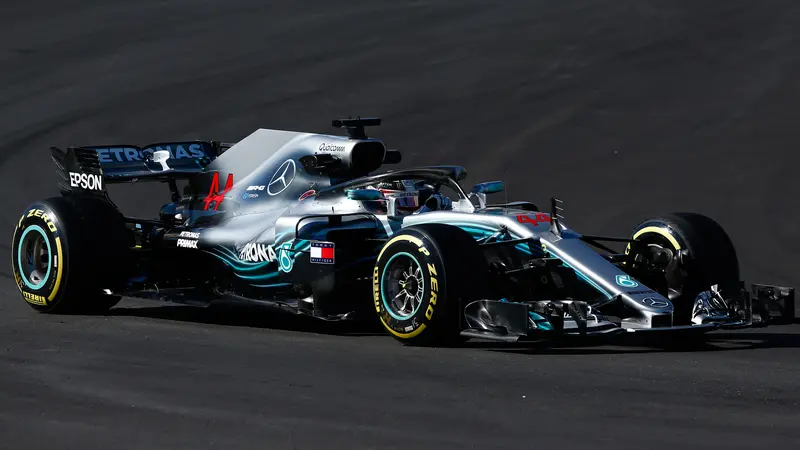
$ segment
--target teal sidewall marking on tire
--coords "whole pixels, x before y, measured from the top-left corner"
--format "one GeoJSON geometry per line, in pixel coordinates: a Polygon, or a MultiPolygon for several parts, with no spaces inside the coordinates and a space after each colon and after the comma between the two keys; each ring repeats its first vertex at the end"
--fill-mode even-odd
{"type": "MultiPolygon", "coordinates": [[[[381,274],[381,297],[384,307],[389,315],[395,319],[401,321],[405,321],[411,319],[419,311],[422,301],[417,304],[412,313],[404,317],[396,314],[390,306],[385,296],[384,284],[385,278],[386,270],[394,259],[400,256],[408,256],[416,265],[422,273],[422,267],[419,262],[412,254],[405,252],[398,252],[390,258],[384,266],[384,268],[381,274]]],[[[425,291],[424,272],[421,278],[422,278],[423,300],[425,296],[425,291]]]]}
{"type": "Polygon", "coordinates": [[[36,231],[43,237],[47,247],[48,255],[48,259],[52,255],[51,246],[48,237],[42,228],[37,225],[32,225],[25,230],[19,240],[17,255],[17,262],[21,277],[27,287],[33,290],[38,290],[42,288],[49,279],[52,265],[48,260],[47,270],[43,279],[40,283],[36,284],[31,283],[28,279],[28,277],[22,269],[22,253],[23,249],[22,245],[27,234],[32,231],[36,231]]]}

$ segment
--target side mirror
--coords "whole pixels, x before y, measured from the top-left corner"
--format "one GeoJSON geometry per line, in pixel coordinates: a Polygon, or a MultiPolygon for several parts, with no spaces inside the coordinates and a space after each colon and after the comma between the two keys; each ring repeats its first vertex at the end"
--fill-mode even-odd
{"type": "Polygon", "coordinates": [[[504,191],[504,183],[501,181],[493,181],[489,182],[485,182],[476,184],[472,189],[468,197],[473,197],[473,196],[478,198],[479,206],[482,209],[486,207],[486,200],[487,194],[499,193],[504,191]]]}
{"type": "Polygon", "coordinates": [[[493,181],[489,182],[486,182],[475,184],[470,193],[477,194],[490,194],[502,192],[504,191],[504,183],[501,181],[493,181]]]}
{"type": "Polygon", "coordinates": [[[346,195],[348,199],[362,201],[373,201],[384,200],[385,198],[382,192],[378,190],[374,189],[351,189],[346,191],[346,195]]]}
{"type": "Polygon", "coordinates": [[[380,201],[384,200],[387,201],[387,216],[393,217],[397,215],[397,209],[396,198],[392,197],[385,197],[381,191],[374,189],[351,189],[346,191],[346,196],[348,199],[362,201],[380,201]]]}

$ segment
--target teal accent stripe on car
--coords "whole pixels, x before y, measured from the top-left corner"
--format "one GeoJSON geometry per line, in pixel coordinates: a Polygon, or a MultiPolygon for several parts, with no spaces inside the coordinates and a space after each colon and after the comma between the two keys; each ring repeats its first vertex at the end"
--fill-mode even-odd
{"type": "Polygon", "coordinates": [[[549,320],[539,314],[532,311],[528,311],[529,316],[534,323],[538,329],[545,331],[552,331],[553,327],[549,320]]]}
{"type": "MultiPolygon", "coordinates": [[[[475,237],[476,236],[479,238],[489,236],[497,232],[500,228],[488,226],[483,226],[471,223],[466,223],[454,222],[450,224],[463,229],[475,237]]],[[[594,288],[608,298],[614,297],[582,272],[561,259],[562,263],[573,270],[579,278],[594,288]]],[[[535,256],[541,256],[545,253],[541,250],[535,252],[526,244],[518,244],[514,247],[521,252],[535,256]]],[[[512,234],[509,239],[518,239],[521,237],[512,234]]]]}
{"type": "Polygon", "coordinates": [[[274,284],[254,285],[251,286],[261,288],[266,288],[283,287],[292,286],[292,283],[274,283],[274,284]]]}
{"type": "MultiPolygon", "coordinates": [[[[281,243],[271,245],[276,249],[277,259],[274,261],[250,262],[240,260],[237,254],[229,248],[221,247],[214,248],[206,253],[211,254],[228,266],[232,268],[235,276],[241,279],[251,281],[258,281],[267,280],[278,276],[281,271],[291,271],[298,252],[308,251],[310,247],[310,240],[301,239],[296,241],[291,240],[281,243]],[[288,261],[283,268],[280,263],[281,257],[285,254],[288,261]],[[268,271],[265,273],[257,273],[261,271],[268,271]],[[271,267],[274,265],[278,267],[271,267]]],[[[281,238],[288,233],[281,233],[276,237],[281,238]]]]}
{"type": "Polygon", "coordinates": [[[593,287],[608,298],[613,298],[613,295],[609,293],[595,282],[587,277],[587,276],[577,269],[562,259],[560,259],[564,265],[572,269],[578,276],[580,278],[587,283],[593,287]]]}

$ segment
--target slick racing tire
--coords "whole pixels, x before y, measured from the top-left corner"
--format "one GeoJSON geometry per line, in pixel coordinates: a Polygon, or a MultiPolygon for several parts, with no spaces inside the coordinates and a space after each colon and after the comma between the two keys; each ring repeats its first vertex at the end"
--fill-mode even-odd
{"type": "Polygon", "coordinates": [[[104,312],[118,303],[121,297],[104,293],[104,289],[118,287],[114,284],[128,259],[124,225],[121,214],[109,203],[101,199],[85,198],[54,197],[31,204],[18,220],[13,236],[11,252],[14,278],[24,300],[35,310],[45,313],[97,313],[104,312]]]}
{"type": "MultiPolygon", "coordinates": [[[[690,324],[693,305],[698,293],[709,290],[712,285],[718,285],[723,296],[735,295],[740,288],[739,267],[736,251],[731,239],[720,225],[709,217],[693,213],[670,213],[644,221],[634,229],[631,239],[643,242],[649,246],[669,249],[675,254],[683,252],[682,264],[667,266],[663,287],[675,307],[673,323],[677,325],[690,324]]],[[[625,253],[631,253],[630,244],[625,253]]]]}
{"type": "Polygon", "coordinates": [[[468,301],[485,297],[488,289],[488,267],[480,247],[468,233],[457,227],[440,224],[425,224],[407,228],[394,235],[381,250],[373,270],[373,293],[374,307],[383,326],[394,338],[406,344],[428,346],[447,346],[456,345],[462,341],[460,334],[462,311],[468,301]]]}

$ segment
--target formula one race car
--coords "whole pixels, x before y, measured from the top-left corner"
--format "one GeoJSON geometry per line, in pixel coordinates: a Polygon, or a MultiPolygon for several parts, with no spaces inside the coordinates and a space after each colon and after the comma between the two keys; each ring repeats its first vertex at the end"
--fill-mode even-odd
{"type": "Polygon", "coordinates": [[[159,143],[142,148],[131,145],[51,148],[60,178],[61,196],[35,202],[21,216],[13,236],[12,270],[25,302],[40,312],[103,311],[115,305],[123,295],[199,305],[231,300],[273,306],[327,320],[377,318],[398,341],[415,344],[448,345],[472,338],[518,341],[619,333],[699,331],[765,325],[770,317],[769,300],[787,308],[795,290],[756,284],[751,295],[740,280],[736,252],[728,236],[715,221],[699,214],[668,214],[641,222],[628,238],[604,238],[576,233],[564,224],[559,200],[553,198],[546,213],[527,201],[487,205],[487,196],[504,190],[502,181],[478,183],[467,194],[459,183],[467,174],[460,166],[432,166],[373,173],[383,165],[400,163],[401,155],[365,133],[365,127],[381,124],[379,118],[334,120],[333,126],[347,129],[349,137],[264,129],[260,129],[233,145],[210,141],[159,143]],[[161,208],[158,219],[125,218],[108,196],[105,184],[156,180],[168,184],[173,200],[161,208]],[[612,250],[613,241],[625,249],[612,250]]]}

